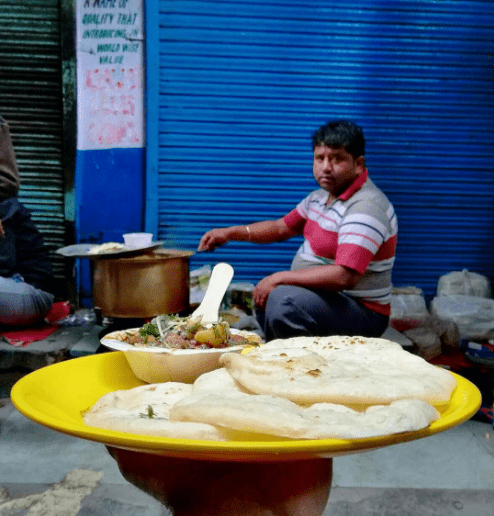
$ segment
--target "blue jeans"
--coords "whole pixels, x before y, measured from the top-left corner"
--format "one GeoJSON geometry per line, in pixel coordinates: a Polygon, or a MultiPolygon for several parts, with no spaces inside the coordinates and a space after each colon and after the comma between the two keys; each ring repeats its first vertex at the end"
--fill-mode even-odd
{"type": "Polygon", "coordinates": [[[0,325],[17,326],[28,326],[43,320],[53,304],[54,298],[52,294],[42,291],[27,283],[10,278],[0,277],[0,325]]]}
{"type": "Polygon", "coordinates": [[[258,312],[257,317],[265,335],[266,342],[279,338],[283,339],[298,336],[322,336],[341,335],[375,337],[380,337],[388,327],[389,317],[375,312],[367,308],[351,297],[341,292],[315,292],[298,286],[281,285],[272,291],[268,298],[265,312],[258,312]]]}

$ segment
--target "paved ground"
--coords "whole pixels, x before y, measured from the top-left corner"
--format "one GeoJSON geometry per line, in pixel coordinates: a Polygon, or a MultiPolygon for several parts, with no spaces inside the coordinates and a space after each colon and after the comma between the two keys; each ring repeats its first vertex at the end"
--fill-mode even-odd
{"type": "MultiPolygon", "coordinates": [[[[170,514],[161,505],[126,482],[103,445],[69,436],[44,427],[26,418],[13,407],[8,396],[12,384],[30,370],[55,362],[95,353],[99,346],[99,335],[103,328],[95,325],[63,328],[46,340],[21,349],[0,343],[0,441],[0,516],[135,516],[161,516],[170,514]]],[[[393,446],[379,450],[336,458],[332,493],[324,516],[491,516],[494,512],[494,437],[491,425],[473,420],[429,438],[393,446]]]]}

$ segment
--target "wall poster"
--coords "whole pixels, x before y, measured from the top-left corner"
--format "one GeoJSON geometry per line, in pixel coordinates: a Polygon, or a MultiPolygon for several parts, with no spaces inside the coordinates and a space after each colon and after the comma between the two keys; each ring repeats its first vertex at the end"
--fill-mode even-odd
{"type": "Polygon", "coordinates": [[[144,147],[143,93],[144,83],[144,0],[77,0],[76,26],[77,34],[77,79],[78,125],[77,148],[83,150],[144,147]]]}

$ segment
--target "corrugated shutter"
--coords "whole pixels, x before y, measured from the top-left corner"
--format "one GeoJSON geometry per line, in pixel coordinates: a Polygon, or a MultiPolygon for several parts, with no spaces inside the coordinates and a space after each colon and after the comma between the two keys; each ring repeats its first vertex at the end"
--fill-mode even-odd
{"type": "MultiPolygon", "coordinates": [[[[148,133],[148,140],[159,137],[157,162],[148,163],[148,170],[158,169],[157,192],[148,192],[148,198],[157,197],[157,217],[158,237],[177,247],[195,248],[202,233],[210,228],[282,216],[316,186],[311,175],[312,162],[310,139],[313,130],[330,118],[351,118],[364,127],[367,139],[367,162],[372,179],[389,195],[397,210],[400,226],[394,285],[419,285],[429,297],[434,295],[439,275],[464,268],[494,276],[494,177],[493,170],[494,105],[493,101],[494,3],[478,1],[321,1],[315,0],[177,1],[159,0],[159,45],[149,41],[148,52],[159,51],[159,66],[153,78],[159,82],[158,135],[148,133]]],[[[193,256],[192,267],[225,259],[235,267],[237,281],[255,281],[275,270],[288,267],[298,242],[288,242],[267,247],[231,243],[212,254],[193,256]]],[[[156,116],[148,108],[148,117],[156,116]]]]}
{"type": "MultiPolygon", "coordinates": [[[[0,112],[10,125],[22,182],[19,198],[30,210],[50,249],[54,250],[65,245],[64,195],[62,158],[62,84],[61,61],[60,12],[59,0],[12,0],[2,3],[0,10],[0,112]]],[[[64,270],[63,258],[52,253],[52,259],[57,277],[63,282],[64,270]]]]}

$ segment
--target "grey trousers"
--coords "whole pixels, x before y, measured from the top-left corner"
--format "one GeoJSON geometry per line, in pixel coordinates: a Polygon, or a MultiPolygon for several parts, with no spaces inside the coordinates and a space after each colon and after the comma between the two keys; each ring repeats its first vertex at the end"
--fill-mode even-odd
{"type": "Polygon", "coordinates": [[[53,303],[54,299],[53,295],[44,291],[40,290],[29,284],[9,278],[0,277],[0,325],[17,326],[28,326],[40,321],[44,318],[49,311],[53,303]]]}
{"type": "Polygon", "coordinates": [[[300,287],[295,286],[281,285],[271,292],[267,301],[266,310],[257,312],[257,318],[265,334],[266,343],[274,339],[301,336],[322,336],[341,335],[375,337],[382,336],[388,325],[388,317],[370,310],[351,297],[341,292],[316,292],[300,287]]]}

